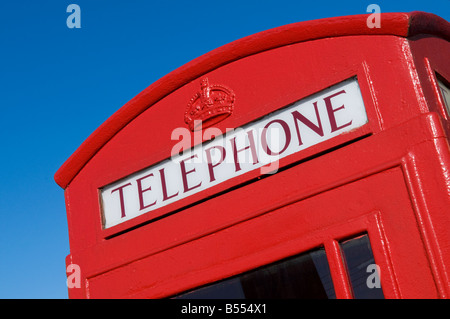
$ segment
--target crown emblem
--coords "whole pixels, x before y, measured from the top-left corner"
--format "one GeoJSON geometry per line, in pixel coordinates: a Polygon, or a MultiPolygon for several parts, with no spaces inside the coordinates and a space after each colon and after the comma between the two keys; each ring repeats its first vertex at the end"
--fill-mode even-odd
{"type": "Polygon", "coordinates": [[[223,120],[232,114],[234,106],[235,95],[232,90],[222,85],[214,84],[210,85],[207,77],[201,80],[201,90],[194,95],[187,106],[185,114],[185,122],[189,127],[191,131],[194,131],[200,129],[200,127],[205,128],[215,124],[223,120]]]}

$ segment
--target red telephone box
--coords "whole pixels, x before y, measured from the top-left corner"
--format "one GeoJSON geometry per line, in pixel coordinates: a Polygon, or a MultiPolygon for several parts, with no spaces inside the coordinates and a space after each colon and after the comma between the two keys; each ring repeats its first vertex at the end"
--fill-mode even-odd
{"type": "Polygon", "coordinates": [[[448,298],[450,294],[450,156],[449,148],[450,110],[449,23],[431,13],[382,13],[381,28],[368,28],[365,15],[334,18],[291,24],[246,37],[205,54],[155,82],[116,112],[87,139],[56,173],[55,180],[65,191],[71,252],[65,263],[80,266],[81,286],[68,289],[70,298],[194,298],[198,297],[261,298],[448,298]]]}

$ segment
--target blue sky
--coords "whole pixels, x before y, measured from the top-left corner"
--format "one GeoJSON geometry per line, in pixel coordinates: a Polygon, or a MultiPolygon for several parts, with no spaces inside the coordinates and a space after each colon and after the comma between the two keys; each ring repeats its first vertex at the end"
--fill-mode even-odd
{"type": "Polygon", "coordinates": [[[422,1],[271,1],[155,1],[133,0],[126,1],[84,0],[2,1],[0,3],[0,108],[0,132],[2,139],[0,162],[0,270],[0,298],[67,298],[65,258],[70,252],[63,190],[54,182],[53,175],[63,163],[94,130],[124,104],[152,83],[176,68],[209,51],[232,41],[263,30],[295,22],[338,16],[365,13],[368,4],[377,3],[383,12],[408,12],[417,10],[434,13],[450,21],[450,0],[422,1]],[[73,2],[81,7],[81,29],[68,29],[66,7],[73,2]]]}

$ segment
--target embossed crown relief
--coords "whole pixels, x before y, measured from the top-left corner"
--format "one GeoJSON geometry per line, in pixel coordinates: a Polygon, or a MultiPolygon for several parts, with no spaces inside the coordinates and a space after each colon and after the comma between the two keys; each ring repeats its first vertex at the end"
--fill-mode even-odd
{"type": "Polygon", "coordinates": [[[234,92],[230,89],[220,84],[209,84],[208,78],[201,79],[200,91],[195,94],[190,101],[186,109],[185,116],[185,122],[191,131],[194,131],[211,126],[223,120],[232,114],[234,106],[235,96],[234,92]]]}

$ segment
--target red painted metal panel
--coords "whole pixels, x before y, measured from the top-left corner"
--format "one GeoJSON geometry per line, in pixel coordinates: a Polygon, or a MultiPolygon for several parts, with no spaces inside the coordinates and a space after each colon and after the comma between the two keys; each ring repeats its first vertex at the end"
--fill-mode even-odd
{"type": "MultiPolygon", "coordinates": [[[[414,194],[416,165],[411,169],[408,160],[410,155],[419,152],[409,153],[409,145],[431,145],[443,139],[443,132],[433,137],[433,127],[439,123],[436,116],[427,116],[412,121],[389,132],[370,137],[329,153],[290,169],[197,205],[194,209],[186,210],[166,218],[126,233],[127,237],[117,236],[77,254],[78,259],[72,261],[81,264],[86,276],[95,278],[94,282],[106,278],[114,278],[115,271],[105,277],[96,277],[113,269],[134,272],[127,268],[131,261],[139,264],[152,257],[177,249],[189,255],[183,248],[201,238],[215,238],[219,230],[232,229],[234,225],[239,225],[243,222],[254,220],[269,213],[334,189],[339,189],[345,185],[359,181],[364,181],[366,176],[372,176],[396,167],[401,167],[405,172],[405,178],[409,192],[414,194]],[[395,136],[408,136],[409,139],[395,141],[395,136]],[[361,149],[365,150],[362,155],[355,156],[361,149]]],[[[429,212],[414,200],[414,211],[418,214],[417,221],[411,215],[411,208],[406,208],[408,218],[400,212],[390,210],[390,225],[383,227],[404,227],[401,232],[392,231],[386,239],[374,232],[381,242],[395,242],[394,257],[386,257],[385,265],[391,263],[390,258],[398,258],[400,263],[405,262],[404,267],[397,266],[397,271],[389,275],[398,281],[397,276],[404,276],[396,273],[410,273],[407,262],[409,254],[425,254],[422,244],[409,240],[401,245],[400,235],[418,233],[417,222],[427,228],[423,216],[429,212]]],[[[390,183],[383,183],[378,200],[370,190],[364,193],[370,200],[369,204],[362,198],[352,198],[352,191],[345,196],[338,195],[347,202],[355,202],[360,206],[360,210],[354,209],[355,215],[376,211],[385,211],[382,207],[400,203],[396,196],[398,187],[390,188],[390,183]],[[381,198],[386,198],[384,205],[381,198]]],[[[322,226],[317,226],[315,236],[332,239],[337,236],[328,233],[327,226],[323,221],[345,224],[353,216],[344,210],[326,218],[317,218],[316,222],[322,222],[322,226]]],[[[423,292],[422,297],[436,296],[437,292],[428,295],[430,285],[434,287],[434,280],[429,280],[428,284],[419,290],[405,287],[402,282],[403,293],[398,292],[399,288],[392,284],[384,284],[392,291],[390,297],[420,296],[411,294],[423,292]]],[[[446,182],[443,176],[424,177],[422,182],[430,184],[438,183],[436,190],[437,201],[441,207],[448,207],[449,199],[441,185],[446,182]]],[[[118,278],[104,287],[104,294],[115,286],[112,291],[131,288],[126,284],[122,287],[118,278]]],[[[154,288],[147,291],[138,285],[128,297],[150,296],[154,288]]],[[[256,233],[249,239],[244,238],[226,241],[227,245],[235,243],[240,247],[244,240],[252,242],[256,233]]],[[[326,200],[320,202],[324,210],[335,210],[336,204],[326,200]]],[[[381,255],[380,250],[391,251],[393,243],[388,246],[374,247],[374,255],[381,255]]],[[[362,231],[362,227],[349,227],[349,232],[344,232],[343,237],[362,231]]],[[[429,272],[430,266],[423,265],[410,271],[429,272]]],[[[447,285],[444,280],[444,285],[439,292],[441,296],[446,296],[447,285]]],[[[306,247],[292,243],[291,249],[300,251],[306,247]]],[[[445,277],[445,269],[442,275],[438,269],[434,269],[434,277],[445,277]]],[[[427,234],[425,228],[421,228],[424,237],[433,237],[435,233],[427,234]]],[[[297,228],[299,236],[312,231],[297,228]]],[[[309,245],[319,245],[318,242],[302,239],[309,245]]],[[[225,272],[221,268],[214,276],[223,276],[225,272]]],[[[448,216],[440,220],[444,225],[448,225],[448,216]]],[[[428,148],[423,154],[428,158],[432,154],[428,148]]],[[[437,243],[427,240],[431,248],[435,247],[437,243]]],[[[440,261],[428,256],[435,265],[440,261]]],[[[429,169],[433,170],[440,164],[434,163],[429,169]]],[[[276,217],[267,224],[270,229],[276,217]]],[[[165,265],[156,263],[156,270],[165,265]]],[[[178,280],[177,284],[183,287],[183,280],[178,280]]],[[[98,294],[101,286],[100,284],[95,289],[98,294]]],[[[302,218],[315,218],[312,214],[302,218]]],[[[280,226],[279,231],[284,232],[284,226],[280,226]]],[[[178,291],[166,290],[170,294],[178,291]]],[[[421,165],[430,166],[429,162],[421,165]]],[[[128,296],[122,292],[121,297],[128,296]]],[[[355,196],[362,195],[357,191],[355,196]]],[[[191,256],[185,260],[193,260],[191,256]]],[[[277,258],[276,254],[270,258],[277,258]]],[[[358,182],[356,189],[360,188],[358,182]]]]}
{"type": "MultiPolygon", "coordinates": [[[[388,242],[382,243],[372,238],[372,245],[377,262],[383,269],[390,269],[385,265],[390,261],[392,274],[387,271],[380,276],[386,297],[395,297],[414,298],[426,296],[433,297],[438,296],[424,250],[421,241],[401,169],[397,167],[358,181],[352,182],[269,212],[231,227],[214,232],[214,235],[202,237],[184,244],[123,266],[89,280],[91,297],[116,297],[151,298],[166,297],[203,284],[237,274],[300,252],[322,245],[325,240],[346,238],[367,230],[370,237],[384,236],[376,233],[380,231],[371,220],[379,211],[380,224],[388,242]],[[383,250],[389,250],[389,255],[385,255],[383,250]],[[105,295],[105,286],[110,294],[105,295]],[[400,218],[404,223],[397,223],[400,218]],[[391,277],[396,279],[392,282],[391,277]]],[[[248,192],[256,202],[265,192],[274,192],[277,186],[262,190],[256,182],[248,192]]],[[[228,206],[228,211],[235,211],[241,208],[237,202],[228,206]]]]}
{"type": "Polygon", "coordinates": [[[450,43],[443,39],[421,35],[413,38],[409,41],[412,56],[415,64],[420,85],[427,102],[430,111],[438,113],[442,118],[444,126],[448,136],[450,133],[450,122],[449,114],[446,114],[444,105],[439,92],[436,81],[436,73],[448,81],[450,81],[450,66],[448,62],[448,53],[450,50],[450,43]]]}
{"type": "MultiPolygon", "coordinates": [[[[233,88],[237,97],[235,114],[216,126],[224,132],[228,128],[239,127],[253,119],[264,115],[329,86],[356,75],[358,78],[369,119],[369,124],[359,130],[343,135],[280,160],[281,167],[309,157],[335,146],[367,134],[373,134],[420,114],[420,106],[416,98],[413,83],[401,79],[409,79],[410,73],[402,53],[406,40],[373,36],[368,38],[352,37],[319,40],[276,49],[237,61],[205,75],[219,83],[233,83],[233,88]],[[386,58],[396,61],[396,76],[386,81],[384,67],[386,58]],[[392,53],[379,56],[373,49],[374,45],[392,53]],[[378,82],[376,90],[370,88],[370,82],[378,82]],[[351,48],[357,43],[360,49],[356,52],[351,48]],[[285,56],[295,56],[295,59],[286,59],[285,56]],[[329,63],[318,63],[321,59],[329,63]],[[237,77],[241,73],[247,75],[237,77]],[[316,61],[311,61],[313,55],[316,61]],[[398,107],[392,108],[392,103],[398,107]]],[[[142,114],[123,129],[91,159],[67,191],[68,196],[84,199],[78,204],[73,202],[70,209],[82,210],[97,218],[91,223],[92,233],[86,229],[85,218],[81,216],[73,216],[73,220],[78,219],[86,240],[92,243],[106,237],[175,210],[249,180],[258,177],[259,171],[251,172],[157,210],[152,214],[145,214],[111,229],[101,231],[101,221],[99,216],[98,189],[99,188],[132,173],[166,159],[177,142],[169,139],[174,128],[185,127],[183,116],[175,117],[175,113],[183,114],[188,100],[199,89],[199,81],[193,81],[159,102],[142,114]]],[[[79,238],[76,242],[83,247],[90,245],[79,238]]],[[[75,230],[77,226],[73,224],[73,228],[78,234],[82,230],[75,230]]],[[[76,250],[78,244],[73,244],[71,249],[76,250]]]]}

